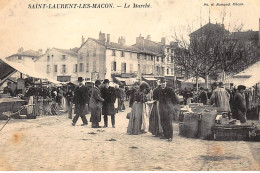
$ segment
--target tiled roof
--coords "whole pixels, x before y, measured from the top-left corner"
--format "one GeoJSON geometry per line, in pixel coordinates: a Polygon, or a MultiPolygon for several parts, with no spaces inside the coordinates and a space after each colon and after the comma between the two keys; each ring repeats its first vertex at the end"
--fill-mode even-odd
{"type": "Polygon", "coordinates": [[[247,31],[245,32],[234,32],[231,34],[231,38],[235,39],[239,39],[252,40],[256,40],[260,39],[257,37],[259,37],[258,35],[258,31],[247,31]]]}
{"type": "Polygon", "coordinates": [[[117,43],[110,42],[106,44],[106,47],[112,49],[122,50],[134,52],[139,52],[139,49],[133,46],[122,45],[117,43]]]}
{"type": "Polygon", "coordinates": [[[197,30],[191,33],[189,36],[202,35],[207,33],[208,34],[212,34],[220,32],[230,32],[228,31],[224,28],[224,27],[219,24],[217,24],[207,23],[207,24],[203,26],[197,30]]]}
{"type": "Polygon", "coordinates": [[[55,50],[65,54],[68,54],[72,56],[77,56],[77,53],[71,50],[67,49],[66,49],[52,48],[55,50]]]}
{"type": "Polygon", "coordinates": [[[29,50],[26,51],[20,52],[19,52],[8,57],[7,58],[14,56],[23,56],[32,57],[36,57],[36,58],[42,55],[37,51],[29,50]]]}

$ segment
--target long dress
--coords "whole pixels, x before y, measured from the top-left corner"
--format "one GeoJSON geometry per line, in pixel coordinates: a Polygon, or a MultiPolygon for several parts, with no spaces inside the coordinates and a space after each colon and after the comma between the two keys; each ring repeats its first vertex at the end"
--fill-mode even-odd
{"type": "Polygon", "coordinates": [[[134,100],[128,126],[127,131],[128,134],[133,135],[137,135],[143,133],[146,129],[145,117],[144,117],[146,114],[146,110],[145,103],[147,100],[145,93],[139,91],[135,93],[134,100]]]}
{"type": "Polygon", "coordinates": [[[150,115],[149,122],[149,133],[150,131],[153,135],[158,136],[162,134],[163,132],[161,124],[160,116],[159,111],[159,102],[157,101],[155,101],[150,115]]]}

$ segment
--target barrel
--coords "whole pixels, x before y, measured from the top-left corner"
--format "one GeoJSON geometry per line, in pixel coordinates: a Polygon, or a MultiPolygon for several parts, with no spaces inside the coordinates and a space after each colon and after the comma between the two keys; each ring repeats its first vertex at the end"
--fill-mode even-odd
{"type": "Polygon", "coordinates": [[[200,139],[213,139],[214,135],[213,132],[213,128],[215,124],[215,120],[217,115],[217,111],[216,110],[212,110],[208,111],[209,110],[204,110],[201,115],[201,117],[199,129],[200,135],[199,133],[200,139]]]}
{"type": "Polygon", "coordinates": [[[184,120],[183,120],[185,136],[189,138],[196,138],[198,136],[199,124],[199,119],[200,115],[196,113],[188,113],[184,115],[184,120]]]}

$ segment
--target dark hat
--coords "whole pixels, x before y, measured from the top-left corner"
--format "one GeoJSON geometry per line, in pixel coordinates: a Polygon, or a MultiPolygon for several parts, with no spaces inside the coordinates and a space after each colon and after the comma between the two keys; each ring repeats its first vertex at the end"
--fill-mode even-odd
{"type": "Polygon", "coordinates": [[[239,85],[237,89],[239,90],[243,89],[244,91],[246,88],[247,87],[243,85],[239,85]]]}
{"type": "Polygon", "coordinates": [[[83,80],[83,78],[82,77],[78,77],[78,82],[82,82],[83,80]]]}
{"type": "Polygon", "coordinates": [[[96,80],[95,83],[95,85],[96,87],[101,84],[101,81],[100,80],[96,80]]]}
{"type": "Polygon", "coordinates": [[[107,79],[106,78],[103,82],[103,84],[109,83],[109,80],[107,79]]]}
{"type": "Polygon", "coordinates": [[[166,83],[166,79],[165,78],[161,78],[161,82],[160,80],[161,83],[166,83]]]}
{"type": "Polygon", "coordinates": [[[224,85],[223,82],[219,82],[219,86],[223,86],[224,85]]]}
{"type": "Polygon", "coordinates": [[[141,90],[146,89],[150,87],[148,83],[144,81],[142,81],[140,85],[140,88],[141,90]]]}

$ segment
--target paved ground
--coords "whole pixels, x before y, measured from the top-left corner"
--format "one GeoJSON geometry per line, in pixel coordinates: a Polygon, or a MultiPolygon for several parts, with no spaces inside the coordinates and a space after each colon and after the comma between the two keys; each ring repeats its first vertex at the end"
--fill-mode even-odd
{"type": "MultiPolygon", "coordinates": [[[[60,171],[64,170],[71,171],[79,170],[90,171],[128,171],[132,170],[151,171],[165,171],[186,171],[190,170],[195,171],[215,171],[222,170],[226,171],[237,170],[260,170],[260,143],[255,142],[233,141],[209,141],[185,138],[178,135],[178,125],[174,122],[174,138],[172,142],[168,142],[154,137],[149,133],[138,135],[126,135],[126,129],[128,122],[126,118],[126,113],[120,113],[116,115],[116,128],[112,128],[109,120],[109,127],[104,129],[91,129],[90,125],[82,127],[80,121],[73,127],[66,114],[59,116],[43,116],[39,117],[35,120],[12,120],[0,133],[0,170],[27,171],[60,171]]],[[[0,121],[1,128],[5,121],[0,121]]],[[[87,115],[88,120],[91,115],[87,115]]]]}

